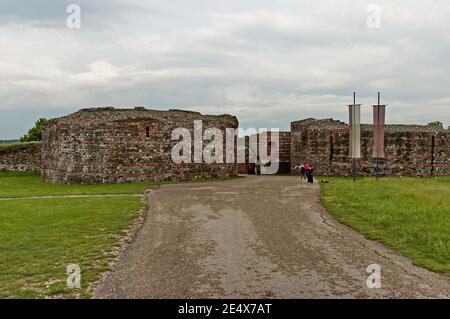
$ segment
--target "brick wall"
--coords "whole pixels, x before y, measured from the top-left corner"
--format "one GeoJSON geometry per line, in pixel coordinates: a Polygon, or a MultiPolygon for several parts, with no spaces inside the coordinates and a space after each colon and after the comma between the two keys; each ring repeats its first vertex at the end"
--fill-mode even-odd
{"type": "MultiPolygon", "coordinates": [[[[291,132],[279,132],[279,138],[278,145],[272,147],[278,147],[279,157],[279,168],[278,173],[290,173],[290,160],[291,132]]],[[[259,145],[259,154],[270,154],[272,145],[270,145],[271,141],[271,132],[267,132],[267,144],[263,144],[259,145]]]]}
{"type": "Polygon", "coordinates": [[[27,172],[39,172],[41,168],[41,150],[40,143],[25,143],[12,146],[4,149],[0,149],[0,171],[27,172]]]}
{"type": "MultiPolygon", "coordinates": [[[[380,160],[380,174],[388,176],[431,176],[450,175],[450,132],[426,126],[408,125],[385,125],[385,152],[386,158],[380,160]]],[[[291,168],[305,162],[311,163],[316,168],[316,174],[350,176],[352,160],[348,158],[348,147],[349,141],[348,126],[344,123],[338,121],[309,119],[291,123],[292,134],[291,149],[291,168]]],[[[362,158],[357,160],[358,175],[370,176],[375,174],[375,161],[372,157],[373,143],[373,129],[371,125],[361,125],[361,154],[362,158]]]]}
{"type": "MultiPolygon", "coordinates": [[[[112,183],[149,180],[153,181],[172,180],[189,180],[199,178],[232,176],[237,174],[237,168],[236,164],[203,163],[199,164],[174,164],[171,158],[172,147],[179,142],[170,140],[173,129],[181,127],[189,129],[193,140],[194,120],[203,120],[203,130],[212,127],[221,129],[225,140],[225,128],[237,128],[238,123],[236,118],[229,115],[215,116],[203,115],[199,113],[176,110],[166,111],[147,110],[143,108],[127,109],[98,108],[96,109],[85,109],[66,117],[49,121],[43,133],[42,152],[42,173],[44,180],[56,183],[112,183]]],[[[209,141],[204,141],[205,146],[209,141]]],[[[192,158],[194,153],[192,149],[192,158]]]]}
{"type": "MultiPolygon", "coordinates": [[[[278,173],[289,173],[291,168],[290,169],[291,143],[291,137],[290,132],[279,132],[278,153],[279,151],[279,168],[278,173]]],[[[247,148],[246,153],[246,163],[239,164],[239,174],[254,174],[255,167],[249,161],[249,153],[248,149],[250,141],[248,135],[245,138],[245,144],[247,148]]],[[[271,153],[270,148],[271,150],[272,145],[270,145],[271,141],[271,132],[267,132],[267,143],[265,144],[261,143],[259,138],[260,134],[256,134],[258,146],[256,151],[259,154],[266,154],[270,155],[271,153]]]]}

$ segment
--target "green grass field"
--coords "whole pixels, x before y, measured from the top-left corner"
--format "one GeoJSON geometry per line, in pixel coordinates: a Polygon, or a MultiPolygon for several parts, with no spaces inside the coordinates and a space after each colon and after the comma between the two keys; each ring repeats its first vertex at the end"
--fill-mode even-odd
{"type": "Polygon", "coordinates": [[[416,265],[424,267],[434,271],[450,274],[450,178],[428,178],[424,179],[408,178],[385,178],[378,182],[372,178],[361,178],[354,182],[349,178],[325,178],[329,183],[322,184],[321,193],[321,201],[324,207],[341,222],[345,223],[370,239],[378,241],[394,249],[411,258],[416,265]]]}
{"type": "Polygon", "coordinates": [[[126,228],[144,206],[142,199],[133,197],[110,197],[112,198],[54,199],[43,199],[0,201],[0,298],[89,297],[88,284],[98,279],[101,272],[107,270],[111,252],[126,228]],[[68,289],[66,283],[67,276],[66,271],[67,265],[72,263],[81,266],[81,289],[68,289]]]}
{"type": "MultiPolygon", "coordinates": [[[[175,183],[170,181],[162,182],[158,183],[146,182],[116,184],[99,184],[87,185],[75,184],[71,185],[51,184],[43,182],[38,174],[32,173],[20,173],[0,172],[0,197],[10,197],[14,198],[23,197],[46,196],[81,195],[134,194],[139,194],[143,192],[152,185],[168,184],[175,183]]],[[[223,181],[241,178],[237,177],[198,179],[190,182],[197,183],[215,181],[223,181]]]]}
{"type": "Polygon", "coordinates": [[[51,184],[43,182],[38,174],[29,173],[14,173],[0,172],[0,197],[20,197],[43,196],[81,195],[116,194],[137,194],[142,193],[150,186],[150,182],[116,184],[98,185],[69,185],[51,184]]]}
{"type": "MultiPolygon", "coordinates": [[[[30,199],[25,197],[39,196],[90,195],[113,194],[141,194],[152,185],[159,184],[150,182],[103,185],[57,185],[44,183],[38,174],[0,172],[0,199],[5,197],[14,198],[13,200],[0,200],[0,298],[89,298],[88,285],[98,280],[101,273],[108,269],[108,265],[114,257],[112,253],[129,226],[146,205],[142,198],[130,196],[44,199],[30,199]],[[68,264],[78,264],[81,269],[81,289],[69,289],[66,284],[67,276],[66,270],[68,264]]],[[[195,180],[196,182],[227,180],[232,178],[195,180]]]]}

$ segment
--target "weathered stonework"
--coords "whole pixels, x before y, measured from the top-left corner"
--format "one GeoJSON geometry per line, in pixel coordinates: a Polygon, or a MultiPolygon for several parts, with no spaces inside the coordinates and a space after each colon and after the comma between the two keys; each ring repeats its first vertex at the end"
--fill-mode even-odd
{"type": "MultiPolygon", "coordinates": [[[[380,174],[390,176],[439,176],[450,175],[450,131],[427,126],[411,125],[385,125],[385,158],[380,160],[380,174]]],[[[291,169],[305,162],[309,162],[314,166],[316,174],[325,175],[334,175],[347,176],[351,175],[352,160],[348,158],[349,148],[349,139],[348,124],[330,119],[323,120],[308,119],[291,123],[291,169]]],[[[372,157],[373,143],[373,125],[361,125],[361,159],[357,160],[358,175],[366,176],[375,175],[375,161],[372,157]]]]}
{"type": "MultiPolygon", "coordinates": [[[[171,141],[171,135],[173,130],[180,127],[189,129],[193,140],[194,136],[194,120],[203,120],[203,131],[208,128],[217,128],[222,130],[225,144],[225,128],[237,128],[238,122],[236,118],[230,115],[205,115],[195,112],[176,110],[164,111],[148,110],[141,107],[133,109],[100,108],[84,109],[65,117],[50,120],[44,129],[42,143],[42,175],[45,181],[56,183],[115,183],[137,181],[189,180],[199,178],[232,176],[237,174],[237,164],[215,163],[211,164],[201,163],[189,163],[175,164],[171,158],[172,147],[180,141],[171,141]]],[[[210,142],[204,141],[203,146],[210,142]]],[[[192,158],[194,152],[192,147],[192,158]]],[[[224,144],[224,153],[226,148],[224,144]]]]}
{"type": "Polygon", "coordinates": [[[9,148],[4,149],[0,149],[0,171],[25,172],[39,172],[41,169],[41,148],[40,143],[25,143],[23,144],[19,144],[9,148]]]}
{"type": "MultiPolygon", "coordinates": [[[[278,147],[279,165],[278,173],[285,174],[290,172],[291,140],[291,132],[278,132],[278,145],[274,145],[273,147],[278,147]]],[[[240,174],[254,174],[255,170],[255,166],[252,162],[251,164],[249,158],[250,154],[249,148],[250,140],[248,136],[245,139],[246,154],[245,159],[246,159],[245,163],[240,163],[238,168],[240,174]]],[[[260,138],[261,134],[255,134],[258,147],[254,150],[255,154],[264,154],[271,155],[271,133],[270,130],[267,134],[267,143],[260,143],[260,138]]]]}
{"type": "MultiPolygon", "coordinates": [[[[279,132],[279,146],[278,144],[279,152],[279,173],[283,174],[291,172],[290,171],[290,159],[291,153],[290,155],[291,139],[291,133],[289,132],[279,132]]],[[[268,145],[268,146],[270,150],[270,145],[268,145]]],[[[268,140],[270,141],[270,136],[268,140]]]]}

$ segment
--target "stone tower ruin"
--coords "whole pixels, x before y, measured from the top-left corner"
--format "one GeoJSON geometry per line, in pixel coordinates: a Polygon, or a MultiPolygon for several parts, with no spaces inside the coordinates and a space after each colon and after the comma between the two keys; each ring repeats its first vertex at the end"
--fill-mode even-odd
{"type": "Polygon", "coordinates": [[[84,109],[67,116],[50,120],[43,132],[41,152],[42,177],[45,181],[55,183],[114,183],[138,181],[190,180],[198,178],[233,176],[237,174],[237,165],[233,163],[187,163],[175,164],[171,158],[172,147],[179,141],[171,141],[171,135],[173,130],[180,127],[189,129],[193,133],[195,120],[202,120],[204,130],[213,127],[222,130],[225,137],[225,128],[238,128],[238,122],[235,116],[228,115],[205,115],[195,112],[176,110],[163,111],[151,110],[140,107],[133,109],[116,109],[108,107],[84,109]]]}

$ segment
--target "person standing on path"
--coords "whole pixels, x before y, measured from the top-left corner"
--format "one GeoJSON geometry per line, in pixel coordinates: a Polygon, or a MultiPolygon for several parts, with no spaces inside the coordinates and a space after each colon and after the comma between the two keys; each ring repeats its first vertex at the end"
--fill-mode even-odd
{"type": "Polygon", "coordinates": [[[255,164],[256,175],[259,176],[261,175],[261,162],[259,158],[260,157],[258,157],[256,165],[255,164]]]}
{"type": "Polygon", "coordinates": [[[294,171],[300,178],[300,180],[306,179],[305,174],[304,166],[302,163],[301,165],[297,165],[294,167],[294,171]]]}
{"type": "Polygon", "coordinates": [[[307,167],[305,167],[306,171],[306,175],[308,183],[314,183],[314,174],[313,176],[314,171],[313,167],[308,164],[307,163],[307,167]]]}

